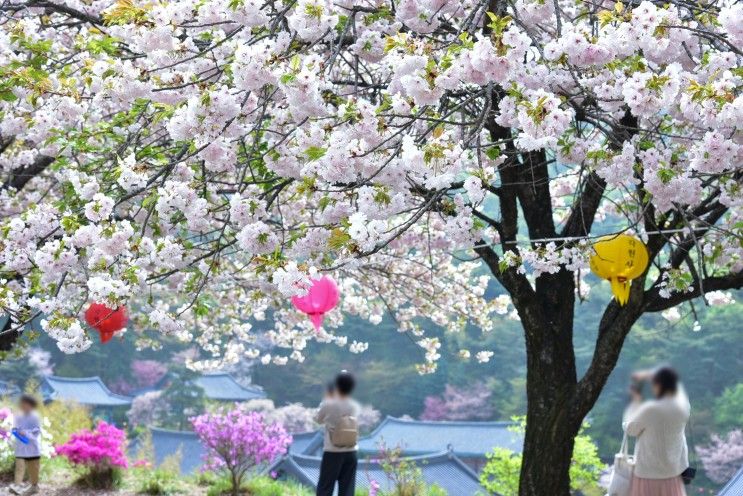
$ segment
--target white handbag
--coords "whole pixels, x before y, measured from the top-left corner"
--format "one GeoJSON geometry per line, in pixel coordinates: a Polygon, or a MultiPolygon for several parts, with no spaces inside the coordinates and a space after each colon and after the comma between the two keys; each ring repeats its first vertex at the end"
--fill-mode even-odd
{"type": "Polygon", "coordinates": [[[628,438],[626,432],[623,437],[622,445],[619,453],[615,454],[614,464],[608,490],[608,496],[629,496],[630,492],[631,482],[634,470],[635,464],[634,456],[628,455],[628,438]]]}

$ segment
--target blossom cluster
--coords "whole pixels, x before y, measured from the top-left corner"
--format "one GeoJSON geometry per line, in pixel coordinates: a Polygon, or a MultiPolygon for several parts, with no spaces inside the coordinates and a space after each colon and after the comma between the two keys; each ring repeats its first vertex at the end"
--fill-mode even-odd
{"type": "MultiPolygon", "coordinates": [[[[344,312],[378,323],[387,312],[427,350],[421,371],[433,371],[439,352],[420,325],[419,315],[454,332],[470,322],[488,331],[503,305],[484,298],[487,282],[471,249],[491,246],[504,270],[513,268],[534,279],[564,270],[573,271],[582,297],[589,244],[559,240],[520,244],[527,233],[502,230],[514,187],[520,202],[530,201],[529,184],[546,196],[544,214],[558,232],[581,207],[580,196],[598,184],[601,193],[595,213],[582,224],[595,232],[634,230],[643,240],[662,227],[700,229],[697,241],[709,274],[737,273],[743,268],[740,228],[743,98],[741,5],[723,0],[708,8],[689,3],[557,2],[518,0],[489,13],[482,1],[403,0],[301,0],[281,5],[254,0],[98,1],[40,8],[1,5],[0,48],[0,310],[18,330],[43,314],[42,328],[66,354],[85,351],[93,344],[79,317],[91,301],[133,309],[131,324],[143,349],[165,338],[198,343],[203,353],[188,365],[204,370],[248,360],[279,364],[304,360],[308,341],[335,343],[361,353],[367,346],[339,334],[344,312]],[[333,274],[343,288],[341,311],[327,318],[322,334],[288,304],[291,296],[303,294],[319,273],[333,274]],[[733,227],[728,230],[707,228],[718,223],[733,227]]],[[[689,268],[669,261],[672,247],[691,235],[679,230],[661,253],[665,297],[688,288],[689,268]]]]}

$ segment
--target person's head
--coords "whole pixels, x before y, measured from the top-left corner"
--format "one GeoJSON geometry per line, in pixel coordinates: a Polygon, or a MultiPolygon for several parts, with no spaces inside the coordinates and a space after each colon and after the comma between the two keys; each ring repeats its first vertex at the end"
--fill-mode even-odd
{"type": "Polygon", "coordinates": [[[26,414],[38,408],[38,403],[35,397],[31,395],[27,394],[23,394],[19,399],[19,409],[26,414]]]}
{"type": "Polygon", "coordinates": [[[342,397],[349,396],[351,395],[354,389],[355,385],[355,380],[353,376],[349,371],[343,370],[336,376],[335,381],[335,390],[338,395],[342,397]]]}
{"type": "Polygon", "coordinates": [[[655,371],[651,380],[653,391],[656,398],[660,398],[668,396],[672,396],[676,394],[678,387],[679,377],[677,372],[672,368],[668,366],[662,366],[655,371]]]}

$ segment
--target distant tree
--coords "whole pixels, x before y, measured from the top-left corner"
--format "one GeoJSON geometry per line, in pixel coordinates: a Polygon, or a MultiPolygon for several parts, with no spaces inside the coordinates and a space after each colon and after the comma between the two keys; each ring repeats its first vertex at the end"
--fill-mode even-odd
{"type": "Polygon", "coordinates": [[[362,405],[359,413],[357,419],[360,431],[366,431],[370,430],[374,428],[381,418],[381,412],[377,410],[370,405],[362,405]]]}
{"type": "Polygon", "coordinates": [[[160,425],[164,419],[168,418],[170,407],[164,398],[162,391],[151,391],[135,397],[127,414],[128,419],[130,424],[135,427],[141,426],[160,425]]]}
{"type": "Polygon", "coordinates": [[[736,385],[725,389],[722,395],[715,401],[714,410],[714,419],[716,427],[723,432],[741,426],[743,414],[743,382],[736,385]]]}
{"type": "Polygon", "coordinates": [[[192,419],[193,428],[207,451],[205,457],[206,469],[214,471],[224,469],[229,472],[231,481],[231,495],[237,496],[247,473],[258,465],[269,463],[277,457],[285,453],[291,441],[291,437],[280,424],[267,422],[260,412],[248,412],[240,407],[229,411],[221,410],[215,413],[207,413],[192,419]]]}
{"type": "MultiPolygon", "coordinates": [[[[300,403],[292,403],[277,408],[272,400],[264,399],[252,400],[243,404],[242,408],[246,411],[258,412],[262,414],[266,421],[278,423],[291,433],[309,432],[317,429],[318,427],[314,420],[316,409],[304,406],[300,403]]],[[[378,423],[381,417],[381,413],[370,405],[362,405],[357,420],[361,431],[369,431],[378,423]]]]}
{"type": "Polygon", "coordinates": [[[425,420],[485,420],[492,419],[495,413],[491,401],[492,392],[484,383],[478,382],[466,388],[460,388],[447,384],[444,393],[440,396],[427,396],[424,401],[425,407],[420,419],[425,420]]]}
{"type": "Polygon", "coordinates": [[[206,398],[204,390],[195,383],[197,374],[184,367],[178,366],[170,370],[168,383],[163,391],[162,399],[168,406],[162,420],[163,426],[180,430],[186,429],[189,424],[189,418],[203,413],[206,407],[206,398]]]}
{"type": "Polygon", "coordinates": [[[728,481],[737,471],[743,464],[743,431],[736,429],[728,433],[723,437],[716,435],[712,435],[710,443],[705,446],[696,447],[696,451],[703,465],[707,477],[715,483],[722,484],[728,481]]]}
{"type": "Polygon", "coordinates": [[[33,378],[37,380],[40,376],[49,375],[54,371],[50,362],[51,358],[51,354],[39,348],[31,348],[26,350],[22,349],[17,350],[15,358],[6,360],[0,360],[0,380],[16,386],[21,389],[24,389],[28,380],[33,378]]]}
{"type": "Polygon", "coordinates": [[[164,377],[168,370],[167,366],[164,364],[155,360],[134,360],[131,365],[131,369],[132,375],[138,387],[143,388],[150,387],[154,385],[164,377]]]}

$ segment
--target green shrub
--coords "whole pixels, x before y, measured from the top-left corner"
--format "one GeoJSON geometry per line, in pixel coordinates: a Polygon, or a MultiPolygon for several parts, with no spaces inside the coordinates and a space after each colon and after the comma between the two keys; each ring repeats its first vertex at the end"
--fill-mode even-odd
{"type": "Polygon", "coordinates": [[[147,468],[142,469],[141,477],[138,476],[139,482],[137,489],[138,494],[143,494],[155,496],[165,496],[182,493],[183,492],[178,474],[161,466],[155,469],[147,468]]]}
{"type": "Polygon", "coordinates": [[[173,454],[165,458],[159,466],[155,468],[155,458],[151,432],[148,430],[139,435],[139,444],[134,468],[132,472],[138,494],[144,494],[156,496],[165,496],[184,492],[183,486],[184,484],[180,476],[180,469],[182,454],[180,448],[173,454]]]}
{"type": "Polygon", "coordinates": [[[251,496],[311,496],[315,493],[307,488],[292,481],[277,481],[267,477],[257,477],[248,481],[245,486],[251,496]]]}
{"type": "Polygon", "coordinates": [[[61,401],[53,401],[40,407],[39,412],[40,416],[50,419],[50,425],[47,430],[51,434],[52,442],[55,446],[63,444],[67,442],[72,434],[84,430],[90,430],[93,426],[89,409],[75,402],[61,401]]]}
{"type": "Polygon", "coordinates": [[[82,488],[87,489],[108,490],[115,489],[121,486],[123,478],[121,469],[114,467],[86,467],[75,482],[76,485],[82,488]]]}
{"type": "MultiPolygon", "coordinates": [[[[492,452],[488,454],[488,461],[480,475],[480,481],[483,487],[491,494],[499,494],[503,496],[518,496],[519,479],[522,461],[522,456],[504,448],[494,448],[492,452]]],[[[571,489],[575,491],[580,490],[585,494],[590,494],[597,489],[600,475],[605,466],[599,458],[597,448],[591,437],[583,431],[589,426],[585,423],[575,440],[572,462],[570,468],[570,475],[571,489]]],[[[519,424],[513,430],[523,434],[525,426],[525,417],[518,417],[513,419],[519,424]]]]}
{"type": "MultiPolygon", "coordinates": [[[[292,481],[279,481],[263,476],[251,478],[241,486],[241,491],[250,496],[313,496],[315,492],[292,481]]],[[[207,496],[219,496],[231,494],[231,482],[228,476],[222,476],[215,479],[210,486],[207,492],[207,496]]]]}
{"type": "Polygon", "coordinates": [[[231,494],[231,490],[232,486],[231,480],[225,475],[223,475],[217,478],[216,478],[209,483],[209,487],[207,492],[207,496],[220,496],[228,494],[231,494]]]}
{"type": "Polygon", "coordinates": [[[217,473],[208,471],[206,472],[199,472],[194,476],[192,477],[193,483],[201,487],[209,487],[215,485],[220,477],[217,473]]]}

